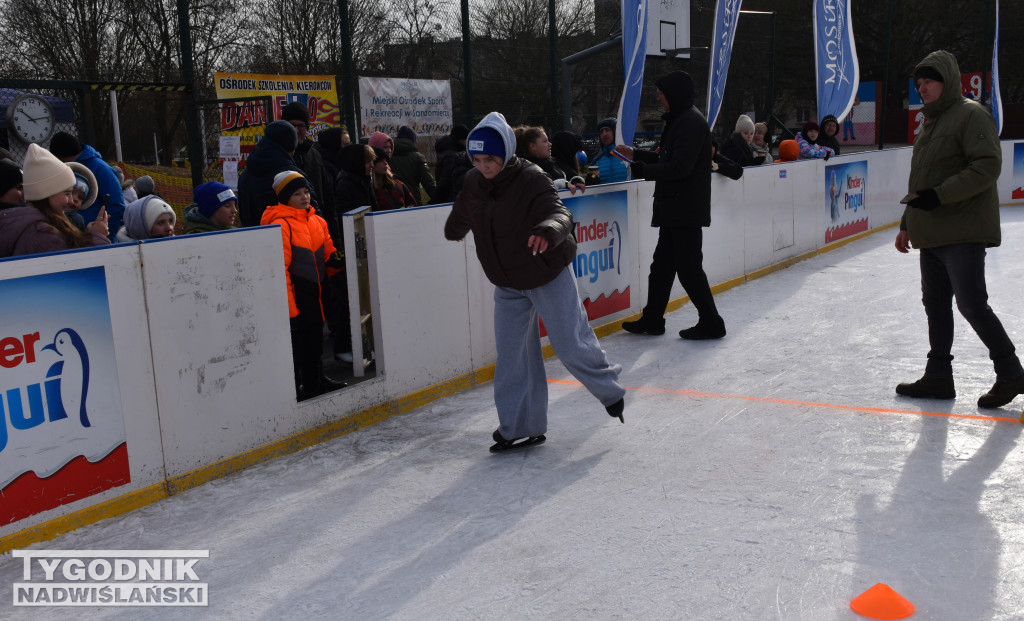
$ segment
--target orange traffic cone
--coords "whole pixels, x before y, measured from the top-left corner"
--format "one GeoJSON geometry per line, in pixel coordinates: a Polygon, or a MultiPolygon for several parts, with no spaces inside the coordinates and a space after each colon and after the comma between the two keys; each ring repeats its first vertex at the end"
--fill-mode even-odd
{"type": "Polygon", "coordinates": [[[913,614],[915,609],[912,603],[907,600],[888,585],[882,583],[878,583],[851,601],[849,606],[858,614],[875,619],[888,620],[903,619],[913,614]]]}

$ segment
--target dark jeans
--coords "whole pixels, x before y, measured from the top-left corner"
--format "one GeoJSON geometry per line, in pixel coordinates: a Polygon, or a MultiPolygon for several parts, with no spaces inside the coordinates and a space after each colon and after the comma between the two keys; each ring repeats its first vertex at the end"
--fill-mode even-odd
{"type": "Polygon", "coordinates": [[[920,261],[923,302],[928,320],[930,349],[925,374],[931,376],[952,377],[951,351],[954,335],[952,300],[955,296],[958,309],[989,350],[989,355],[994,364],[997,380],[1012,379],[1024,373],[1014,347],[999,320],[989,306],[985,278],[985,246],[979,243],[962,243],[921,250],[920,261]]]}
{"type": "Polygon", "coordinates": [[[661,227],[649,274],[648,301],[643,310],[644,321],[663,325],[665,313],[674,279],[677,275],[681,284],[698,312],[700,321],[718,321],[719,317],[707,277],[702,267],[702,228],[698,226],[683,227],[661,227]]]}

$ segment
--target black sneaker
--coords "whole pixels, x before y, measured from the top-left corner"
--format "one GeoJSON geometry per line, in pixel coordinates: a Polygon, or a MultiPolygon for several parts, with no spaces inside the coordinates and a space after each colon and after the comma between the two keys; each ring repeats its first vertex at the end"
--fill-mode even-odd
{"type": "Polygon", "coordinates": [[[914,382],[910,383],[901,383],[897,385],[896,390],[897,394],[913,398],[955,399],[956,395],[953,378],[951,377],[943,377],[925,376],[914,382]]]}
{"type": "Polygon", "coordinates": [[[715,320],[700,320],[695,326],[680,331],[679,336],[684,339],[689,340],[705,340],[718,339],[724,337],[726,333],[724,322],[720,317],[715,320]]]}
{"type": "Polygon", "coordinates": [[[978,407],[983,408],[997,408],[1009,403],[1018,395],[1024,393],[1024,373],[1016,378],[1009,380],[997,380],[991,389],[985,394],[980,397],[978,401],[978,407]]]}
{"type": "Polygon", "coordinates": [[[660,324],[655,324],[642,317],[636,321],[623,321],[622,328],[626,331],[635,334],[663,335],[665,333],[664,320],[661,320],[660,324]]]}

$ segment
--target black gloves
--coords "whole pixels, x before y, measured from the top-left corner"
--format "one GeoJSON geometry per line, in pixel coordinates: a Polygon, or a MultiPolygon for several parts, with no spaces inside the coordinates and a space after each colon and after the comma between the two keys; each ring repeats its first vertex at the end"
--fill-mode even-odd
{"type": "Polygon", "coordinates": [[[634,180],[640,179],[644,179],[644,170],[645,166],[644,162],[640,161],[635,161],[630,165],[631,175],[634,180]]]}
{"type": "Polygon", "coordinates": [[[326,265],[331,268],[344,269],[346,265],[344,252],[340,250],[337,250],[329,256],[326,261],[326,265]]]}
{"type": "Polygon", "coordinates": [[[933,210],[940,205],[940,202],[936,192],[934,189],[928,189],[917,192],[917,197],[908,202],[909,206],[927,211],[933,210]]]}

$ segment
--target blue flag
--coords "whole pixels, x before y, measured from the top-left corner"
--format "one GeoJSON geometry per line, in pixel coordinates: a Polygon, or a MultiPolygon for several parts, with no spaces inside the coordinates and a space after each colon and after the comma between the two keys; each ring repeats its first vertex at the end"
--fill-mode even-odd
{"type": "Polygon", "coordinates": [[[991,75],[991,94],[992,114],[995,120],[997,128],[997,136],[1001,134],[1003,123],[1003,112],[1002,108],[999,84],[998,54],[999,42],[999,2],[996,0],[995,37],[993,51],[991,75]]]}
{"type": "Polygon", "coordinates": [[[717,0],[716,2],[710,61],[707,106],[707,118],[709,127],[713,129],[722,104],[729,64],[741,7],[741,0],[717,0]]]}
{"type": "Polygon", "coordinates": [[[639,112],[646,54],[647,16],[647,0],[621,0],[623,35],[624,83],[617,113],[616,134],[616,144],[632,145],[639,112]]]}
{"type": "Polygon", "coordinates": [[[830,114],[842,121],[853,107],[859,84],[859,69],[850,14],[849,0],[814,0],[813,17],[815,46],[816,86],[818,119],[830,114]]]}

